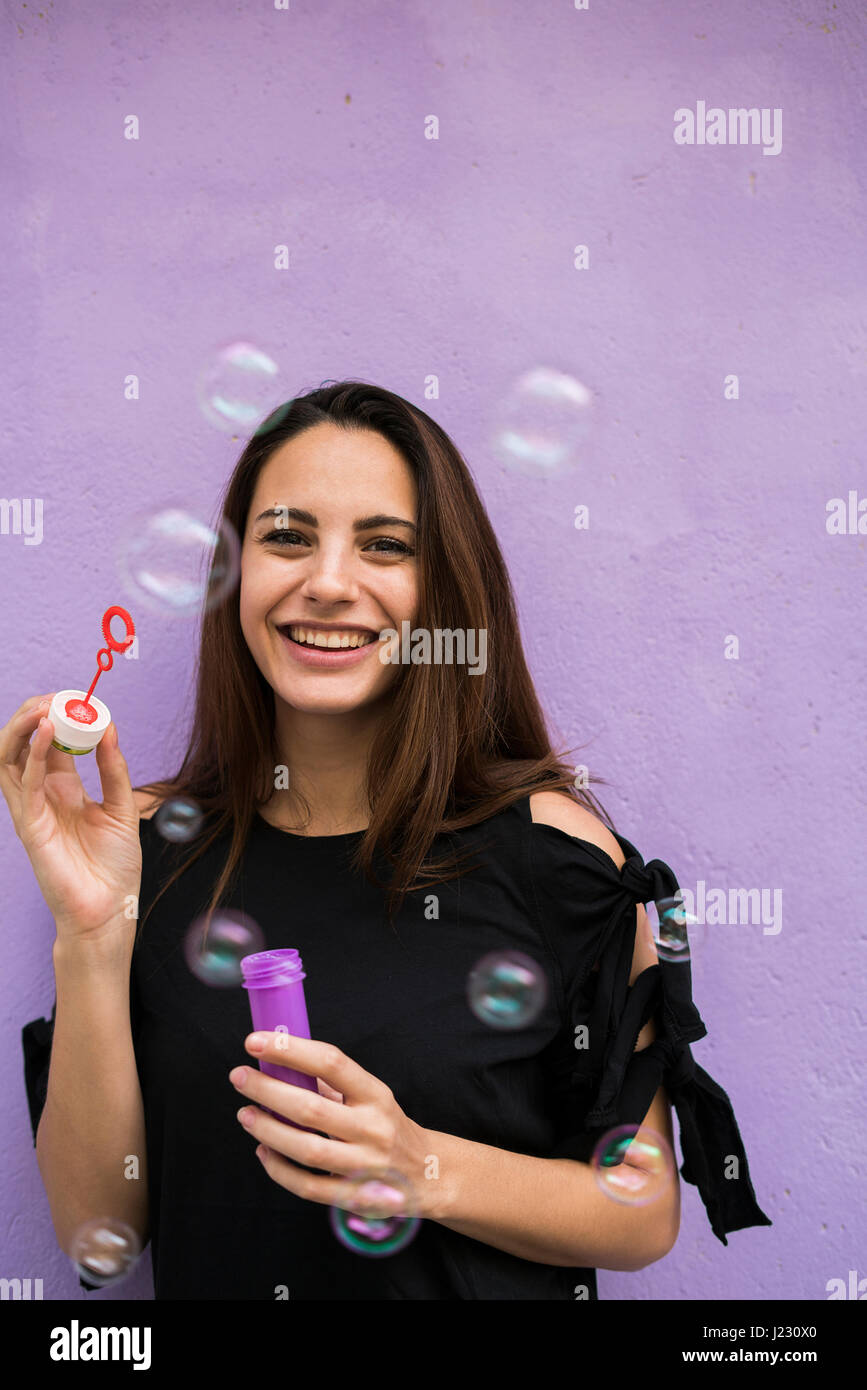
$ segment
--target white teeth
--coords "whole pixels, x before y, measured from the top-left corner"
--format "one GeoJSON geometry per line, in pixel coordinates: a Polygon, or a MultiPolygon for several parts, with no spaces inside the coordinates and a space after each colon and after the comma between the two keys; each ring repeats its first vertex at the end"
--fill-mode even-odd
{"type": "Polygon", "coordinates": [[[375,640],[374,635],[365,633],[332,631],[327,633],[317,629],[306,629],[302,627],[290,627],[289,632],[292,639],[301,643],[329,649],[346,648],[354,648],[365,645],[375,640]]]}

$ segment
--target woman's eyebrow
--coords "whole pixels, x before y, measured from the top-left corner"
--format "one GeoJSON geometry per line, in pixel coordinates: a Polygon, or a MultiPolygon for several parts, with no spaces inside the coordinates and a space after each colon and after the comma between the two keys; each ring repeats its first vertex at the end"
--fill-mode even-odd
{"type": "MultiPolygon", "coordinates": [[[[408,520],[384,514],[377,514],[355,520],[352,530],[359,532],[384,526],[404,526],[415,533],[417,527],[408,520]]],[[[318,520],[313,514],[302,509],[275,506],[261,513],[256,519],[256,523],[264,519],[274,517],[284,517],[318,529],[318,520]]]]}

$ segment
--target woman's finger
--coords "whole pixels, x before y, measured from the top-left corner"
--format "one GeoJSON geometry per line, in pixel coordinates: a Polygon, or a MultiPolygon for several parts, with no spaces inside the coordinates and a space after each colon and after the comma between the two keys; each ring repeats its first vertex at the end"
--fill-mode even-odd
{"type": "Polygon", "coordinates": [[[344,1100],[343,1094],[332,1087],[321,1078],[317,1078],[317,1082],[319,1093],[325,1098],[342,1104],[344,1100]]]}
{"type": "Polygon", "coordinates": [[[30,744],[26,765],[21,777],[20,815],[25,826],[32,826],[42,815],[46,806],[45,788],[48,754],[54,734],[53,722],[43,716],[39,719],[35,733],[30,744]]]}
{"type": "Polygon", "coordinates": [[[63,772],[78,772],[78,761],[76,756],[56,748],[52,742],[49,746],[47,761],[47,770],[48,774],[63,772]]]}
{"type": "Polygon", "coordinates": [[[23,705],[10,720],[0,736],[0,787],[14,820],[20,814],[22,799],[22,777],[32,734],[43,714],[47,714],[51,699],[51,695],[43,697],[34,697],[23,705]]]}
{"type": "MultiPolygon", "coordinates": [[[[332,1087],[322,1080],[322,1078],[317,1078],[317,1082],[319,1093],[325,1098],[341,1104],[345,1103],[343,1094],[332,1087]]],[[[339,1137],[333,1134],[329,1133],[327,1137],[333,1140],[339,1137]]],[[[340,1175],[331,1172],[330,1177],[337,1177],[340,1175]]]]}
{"type": "Polygon", "coordinates": [[[103,808],[110,814],[134,823],[138,822],[138,812],[125,758],[120,751],[116,726],[112,720],[96,748],[96,757],[103,795],[103,808]]]}
{"type": "Polygon", "coordinates": [[[18,763],[22,753],[26,750],[33,732],[42,714],[46,714],[53,695],[35,696],[24,703],[9,721],[0,740],[0,766],[14,766],[18,763]]]}

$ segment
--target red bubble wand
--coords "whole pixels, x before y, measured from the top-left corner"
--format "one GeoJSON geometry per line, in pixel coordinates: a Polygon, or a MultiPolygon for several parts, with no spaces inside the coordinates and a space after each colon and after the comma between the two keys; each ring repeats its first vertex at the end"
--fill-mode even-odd
{"type": "Polygon", "coordinates": [[[98,712],[89,702],[101,673],[111,669],[113,665],[113,652],[121,653],[127,650],[135,638],[135,630],[133,620],[127,611],[119,606],[113,606],[106,611],[102,620],[102,630],[107,646],[99,650],[97,654],[98,669],[83,701],[76,698],[68,700],[64,709],[67,717],[83,724],[92,724],[99,718],[98,712]],[[111,622],[114,617],[120,617],[126,628],[126,635],[124,639],[116,639],[111,632],[111,622]],[[107,658],[104,665],[102,658],[107,658]]]}

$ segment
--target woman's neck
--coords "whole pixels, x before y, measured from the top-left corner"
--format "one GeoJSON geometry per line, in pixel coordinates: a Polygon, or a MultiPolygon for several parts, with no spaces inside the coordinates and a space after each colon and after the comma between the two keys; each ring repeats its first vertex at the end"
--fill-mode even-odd
{"type": "Polygon", "coordinates": [[[259,807],[259,812],[266,821],[282,831],[312,837],[345,834],[368,829],[369,815],[354,818],[357,823],[344,824],[311,816],[309,824],[291,823],[284,805],[273,798],[271,802],[259,807]]]}
{"type": "Polygon", "coordinates": [[[278,698],[276,702],[276,739],[280,759],[274,774],[274,790],[268,801],[258,809],[267,821],[281,829],[312,836],[341,834],[366,829],[370,819],[370,809],[366,794],[368,755],[382,716],[382,710],[371,705],[332,716],[292,709],[278,698]]]}

